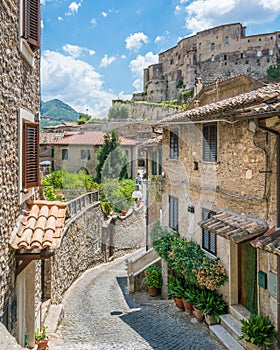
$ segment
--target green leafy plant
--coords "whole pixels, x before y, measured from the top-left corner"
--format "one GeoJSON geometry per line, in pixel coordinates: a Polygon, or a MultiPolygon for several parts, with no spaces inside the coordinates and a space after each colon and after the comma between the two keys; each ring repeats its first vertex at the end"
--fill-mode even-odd
{"type": "Polygon", "coordinates": [[[109,202],[107,201],[103,202],[101,202],[102,210],[105,214],[107,216],[109,216],[111,211],[111,206],[109,202]]]}
{"type": "Polygon", "coordinates": [[[162,284],[162,270],[160,266],[152,265],[151,265],[144,271],[145,275],[145,283],[150,287],[161,288],[162,284]]]}
{"type": "Polygon", "coordinates": [[[238,339],[243,339],[248,342],[256,345],[262,349],[268,350],[273,342],[273,337],[277,335],[274,327],[271,323],[268,316],[263,316],[259,314],[251,314],[249,320],[242,319],[241,321],[242,325],[241,330],[242,334],[238,339]]]}
{"type": "Polygon", "coordinates": [[[177,298],[182,298],[184,297],[185,287],[183,281],[179,279],[174,276],[170,275],[169,277],[168,275],[168,281],[167,285],[168,289],[168,296],[170,299],[177,298]]]}
{"type": "Polygon", "coordinates": [[[220,315],[225,313],[226,311],[227,305],[220,295],[219,295],[215,292],[204,291],[202,294],[203,295],[203,299],[201,300],[202,304],[202,311],[203,315],[208,315],[214,317],[219,324],[220,320],[220,315]]]}
{"type": "Polygon", "coordinates": [[[36,329],[35,334],[35,340],[39,341],[46,340],[47,338],[46,329],[48,328],[45,326],[43,326],[41,331],[38,327],[38,329],[36,329]]]}

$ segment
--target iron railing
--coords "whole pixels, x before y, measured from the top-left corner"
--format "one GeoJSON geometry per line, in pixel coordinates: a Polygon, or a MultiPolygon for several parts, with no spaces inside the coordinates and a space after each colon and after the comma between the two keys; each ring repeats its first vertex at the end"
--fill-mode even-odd
{"type": "Polygon", "coordinates": [[[88,192],[74,199],[69,201],[66,203],[72,217],[79,213],[80,212],[85,209],[92,204],[99,201],[99,193],[98,191],[94,191],[92,192],[88,192]]]}

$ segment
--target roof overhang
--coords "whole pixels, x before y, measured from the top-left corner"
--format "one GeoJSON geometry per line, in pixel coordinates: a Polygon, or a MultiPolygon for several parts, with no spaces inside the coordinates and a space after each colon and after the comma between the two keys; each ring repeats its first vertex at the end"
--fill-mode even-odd
{"type": "Polygon", "coordinates": [[[252,218],[244,215],[235,213],[230,211],[224,211],[198,223],[198,225],[207,230],[215,234],[225,238],[233,241],[236,243],[241,243],[250,240],[259,236],[266,232],[268,228],[267,224],[261,220],[252,218]]]}
{"type": "Polygon", "coordinates": [[[266,232],[261,236],[255,239],[254,241],[250,242],[253,247],[263,250],[276,255],[280,256],[280,229],[275,230],[275,227],[272,227],[271,229],[266,232]]]}

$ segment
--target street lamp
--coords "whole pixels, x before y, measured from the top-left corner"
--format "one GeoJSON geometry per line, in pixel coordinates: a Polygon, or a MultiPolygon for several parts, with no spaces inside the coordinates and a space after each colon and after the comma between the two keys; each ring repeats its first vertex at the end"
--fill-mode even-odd
{"type": "Polygon", "coordinates": [[[136,199],[136,202],[138,206],[139,201],[142,197],[142,192],[140,190],[140,185],[138,184],[136,184],[134,190],[132,194],[132,198],[136,199]]]}

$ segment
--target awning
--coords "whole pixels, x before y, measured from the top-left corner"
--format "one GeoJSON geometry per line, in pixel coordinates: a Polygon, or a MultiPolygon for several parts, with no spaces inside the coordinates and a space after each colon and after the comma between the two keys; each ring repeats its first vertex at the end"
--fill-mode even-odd
{"type": "Polygon", "coordinates": [[[58,248],[60,244],[65,220],[68,214],[68,212],[66,204],[61,202],[53,202],[39,200],[32,202],[24,213],[19,219],[18,224],[13,231],[10,243],[13,249],[17,250],[22,249],[29,250],[42,250],[46,248],[51,249],[58,248]]]}
{"type": "Polygon", "coordinates": [[[268,231],[264,234],[256,239],[254,241],[250,242],[252,246],[259,249],[264,250],[270,253],[280,256],[280,229],[275,230],[275,226],[268,231]]]}
{"type": "Polygon", "coordinates": [[[225,238],[233,240],[236,243],[240,243],[252,239],[261,235],[267,231],[268,227],[266,223],[261,220],[252,218],[244,215],[239,214],[229,211],[224,211],[224,212],[214,215],[208,219],[205,220],[198,223],[198,225],[207,230],[225,238]]]}

